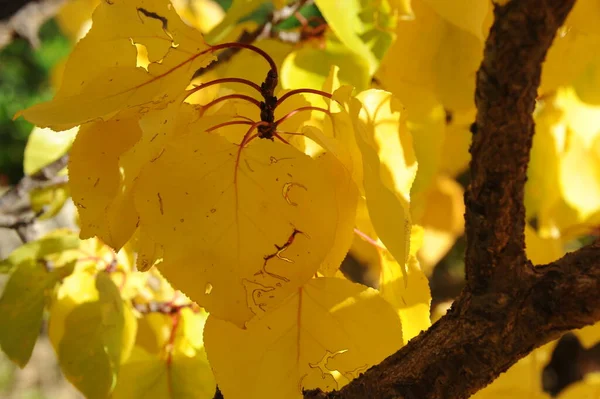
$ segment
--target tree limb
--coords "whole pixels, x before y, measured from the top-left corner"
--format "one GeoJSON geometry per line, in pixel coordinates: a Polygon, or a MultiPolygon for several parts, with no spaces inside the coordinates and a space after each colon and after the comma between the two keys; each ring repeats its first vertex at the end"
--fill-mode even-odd
{"type": "Polygon", "coordinates": [[[476,103],[478,111],[475,132],[471,149],[471,183],[465,195],[467,248],[465,257],[467,285],[446,316],[394,354],[340,390],[326,394],[318,390],[305,392],[304,398],[350,399],[370,397],[380,399],[402,398],[411,399],[466,398],[487,385],[516,362],[534,349],[558,337],[566,331],[597,322],[600,317],[600,244],[596,243],[569,254],[549,265],[534,267],[525,255],[524,229],[525,225],[524,186],[534,130],[533,111],[541,74],[541,65],[556,33],[574,4],[574,0],[513,0],[495,8],[495,19],[486,43],[483,61],[477,75],[476,103]]]}

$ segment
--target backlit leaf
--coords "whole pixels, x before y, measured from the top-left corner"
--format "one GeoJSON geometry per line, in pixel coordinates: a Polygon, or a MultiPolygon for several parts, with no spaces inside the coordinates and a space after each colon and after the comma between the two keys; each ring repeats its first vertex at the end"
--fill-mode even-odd
{"type": "Polygon", "coordinates": [[[197,132],[193,127],[191,132],[182,135],[168,144],[160,156],[145,168],[137,182],[135,204],[140,216],[140,234],[163,247],[164,261],[157,267],[174,286],[213,314],[241,325],[255,315],[260,314],[293,292],[313,275],[328,253],[335,237],[337,215],[334,191],[327,171],[323,171],[315,161],[288,145],[257,139],[243,149],[217,135],[197,132]]]}
{"type": "Polygon", "coordinates": [[[256,319],[248,323],[247,329],[243,330],[211,315],[206,324],[204,337],[210,363],[214,370],[217,382],[225,398],[233,399],[240,398],[302,398],[301,389],[321,388],[326,391],[338,389],[373,365],[378,363],[402,346],[402,330],[400,321],[394,311],[379,295],[377,291],[342,279],[330,278],[318,278],[311,280],[280,306],[260,319],[256,319]]]}
{"type": "MultiPolygon", "coordinates": [[[[74,202],[78,210],[81,227],[81,238],[87,238],[97,236],[109,245],[118,250],[129,238],[135,229],[137,221],[137,214],[134,209],[132,197],[117,197],[121,192],[122,173],[119,169],[119,158],[140,139],[141,132],[137,121],[132,119],[95,122],[81,127],[71,150],[69,164],[69,182],[74,202]]],[[[129,169],[123,171],[129,174],[129,169]]]]}
{"type": "Polygon", "coordinates": [[[59,234],[54,234],[22,245],[15,249],[7,258],[0,261],[0,273],[8,273],[11,269],[28,260],[40,260],[49,255],[65,251],[79,247],[80,241],[76,234],[72,232],[61,231],[59,234]]]}
{"type": "Polygon", "coordinates": [[[56,284],[63,278],[73,272],[74,262],[67,266],[58,268],[51,271],[47,269],[43,262],[30,258],[20,263],[7,282],[0,300],[0,346],[10,359],[22,368],[28,363],[41,328],[44,308],[48,304],[56,284]]]}
{"type": "Polygon", "coordinates": [[[339,2],[335,0],[316,0],[315,2],[321,12],[336,35],[349,49],[362,57],[369,64],[369,74],[373,74],[376,70],[382,57],[392,40],[392,33],[395,22],[390,16],[391,10],[387,1],[373,2],[367,2],[359,0],[349,0],[344,2],[344,11],[340,13],[339,2]],[[377,45],[380,40],[388,42],[381,47],[377,45]]]}
{"type": "Polygon", "coordinates": [[[78,272],[65,279],[50,309],[49,336],[58,357],[61,368],[66,378],[88,398],[106,398],[115,385],[121,361],[128,357],[134,342],[136,326],[136,321],[129,304],[123,302],[118,289],[106,272],[94,273],[78,272]]]}
{"type": "MultiPolygon", "coordinates": [[[[393,145],[396,150],[393,159],[379,158],[380,143],[375,132],[375,126],[379,121],[377,111],[382,103],[390,100],[389,93],[376,90],[370,90],[360,94],[364,102],[359,121],[357,114],[353,118],[356,142],[361,152],[362,156],[366,202],[371,221],[380,239],[398,262],[402,265],[406,262],[409,254],[410,221],[408,191],[415,173],[409,169],[415,162],[408,132],[401,133],[402,128],[398,121],[386,132],[377,131],[387,135],[389,142],[385,145],[393,145]]],[[[360,112],[356,108],[360,103],[351,104],[351,114],[360,112]]],[[[383,115],[387,116],[381,107],[383,115]]]]}
{"type": "MultiPolygon", "coordinates": [[[[141,328],[144,320],[149,321],[152,326],[145,335],[151,336],[152,346],[136,346],[128,359],[122,366],[119,376],[119,381],[113,393],[113,399],[149,399],[176,398],[213,399],[216,385],[212,371],[207,360],[202,337],[206,316],[205,312],[194,313],[189,308],[185,308],[175,315],[168,315],[157,313],[152,313],[144,316],[140,323],[141,328]],[[173,337],[173,343],[169,342],[169,337],[173,337]]],[[[140,338],[138,332],[138,344],[140,338]]]]}
{"type": "Polygon", "coordinates": [[[152,108],[156,103],[172,101],[188,84],[196,70],[207,65],[213,58],[210,49],[199,32],[183,23],[169,2],[158,0],[116,0],[100,2],[93,15],[93,25],[88,35],[77,44],[67,63],[61,88],[52,101],[36,105],[18,114],[39,126],[62,130],[99,118],[106,120],[123,110],[129,109],[130,114],[138,114],[152,108]],[[147,70],[137,67],[137,50],[135,44],[142,45],[146,48],[150,64],[147,70]]]}

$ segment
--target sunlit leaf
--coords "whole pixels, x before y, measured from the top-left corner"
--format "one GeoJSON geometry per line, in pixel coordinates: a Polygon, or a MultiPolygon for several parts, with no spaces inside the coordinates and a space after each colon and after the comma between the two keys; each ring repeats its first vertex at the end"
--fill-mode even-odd
{"type": "Polygon", "coordinates": [[[302,398],[301,389],[321,388],[326,391],[340,388],[358,375],[394,352],[402,345],[402,329],[397,315],[375,290],[345,280],[332,278],[320,278],[311,280],[278,308],[268,313],[263,318],[252,320],[244,331],[211,315],[207,321],[204,338],[210,363],[213,368],[218,384],[225,398],[302,398]]]}
{"type": "Polygon", "coordinates": [[[106,272],[94,273],[78,272],[65,279],[50,309],[49,336],[57,355],[62,370],[66,378],[88,398],[106,398],[115,386],[120,364],[131,352],[135,336],[136,320],[129,305],[122,300],[118,289],[106,272]]]}
{"type": "Polygon", "coordinates": [[[190,398],[205,399],[213,399],[216,387],[215,380],[207,360],[202,337],[206,316],[204,312],[195,313],[185,307],[175,316],[156,313],[147,314],[140,322],[140,328],[146,323],[147,332],[142,335],[138,333],[138,346],[141,337],[146,336],[146,342],[150,337],[150,344],[135,347],[127,361],[122,366],[119,376],[119,381],[113,393],[113,398],[134,399],[190,398]],[[174,342],[169,342],[170,337],[174,342]]]}
{"type": "Polygon", "coordinates": [[[135,204],[140,216],[140,233],[163,247],[165,260],[157,267],[171,283],[211,313],[242,325],[254,315],[260,314],[293,292],[314,274],[329,252],[335,236],[337,215],[334,191],[328,174],[315,161],[288,145],[257,139],[243,149],[217,135],[197,132],[192,126],[190,133],[181,135],[169,144],[159,157],[145,168],[137,183],[135,204]]]}
{"type": "Polygon", "coordinates": [[[56,253],[65,251],[76,248],[80,245],[80,241],[76,234],[72,232],[61,231],[59,234],[54,234],[22,245],[15,249],[7,258],[0,261],[0,273],[8,273],[11,269],[24,262],[30,260],[40,260],[49,255],[56,253]]]}
{"type": "Polygon", "coordinates": [[[63,278],[73,271],[74,263],[49,271],[44,263],[30,257],[20,263],[7,282],[0,300],[0,346],[10,359],[22,368],[28,363],[41,328],[44,308],[49,302],[55,285],[63,278]]]}
{"type": "Polygon", "coordinates": [[[349,0],[344,3],[344,11],[340,12],[339,3],[334,0],[316,0],[315,2],[335,34],[349,49],[362,57],[369,64],[369,74],[373,74],[376,70],[380,61],[392,40],[392,32],[396,22],[390,17],[391,9],[387,1],[373,2],[366,2],[359,0],[349,0]],[[378,41],[382,41],[386,44],[381,45],[378,41]]]}
{"type": "Polygon", "coordinates": [[[131,115],[142,113],[162,102],[173,100],[188,84],[196,70],[205,66],[214,59],[208,46],[200,33],[182,22],[169,2],[158,0],[141,0],[135,1],[115,0],[110,2],[101,2],[93,15],[93,26],[87,36],[79,42],[71,54],[65,70],[64,79],[60,89],[52,101],[36,105],[18,114],[39,126],[62,130],[99,118],[106,120],[128,108],[131,115]],[[147,71],[143,68],[137,68],[137,50],[134,44],[145,45],[150,63],[147,71]]]}
{"type": "MultiPolygon", "coordinates": [[[[119,158],[140,139],[141,132],[137,121],[132,119],[96,122],[83,126],[80,130],[76,138],[71,151],[69,163],[69,182],[74,203],[78,209],[81,227],[81,238],[87,238],[97,236],[117,250],[123,246],[136,228],[137,214],[134,209],[132,197],[117,197],[121,192],[122,173],[119,168],[119,158]]],[[[129,173],[129,169],[123,172],[129,173]]]]}
{"type": "Polygon", "coordinates": [[[284,88],[292,89],[301,87],[321,89],[332,67],[339,66],[339,78],[342,84],[356,87],[359,91],[367,88],[370,82],[369,65],[364,59],[342,44],[334,36],[326,34],[324,46],[316,44],[312,45],[310,43],[295,50],[286,57],[281,69],[281,81],[284,88]]]}
{"type": "Polygon", "coordinates": [[[431,326],[430,316],[431,296],[429,286],[429,281],[421,269],[415,253],[410,255],[406,264],[406,277],[404,277],[404,268],[395,261],[387,251],[380,251],[381,271],[379,285],[382,296],[393,306],[402,321],[403,337],[404,344],[431,326]]]}

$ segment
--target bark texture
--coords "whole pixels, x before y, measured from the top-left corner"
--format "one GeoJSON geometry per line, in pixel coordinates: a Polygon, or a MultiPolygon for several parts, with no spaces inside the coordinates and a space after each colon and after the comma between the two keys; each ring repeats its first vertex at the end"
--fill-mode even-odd
{"type": "Polygon", "coordinates": [[[393,398],[418,399],[467,398],[493,381],[496,377],[534,349],[558,337],[566,331],[597,322],[600,317],[600,244],[596,243],[569,254],[552,264],[534,267],[526,257],[524,235],[525,220],[524,187],[534,131],[533,112],[540,79],[542,63],[556,33],[574,4],[574,0],[512,0],[501,6],[495,6],[495,19],[486,43],[483,62],[477,74],[476,104],[478,112],[471,150],[471,183],[465,194],[467,247],[465,258],[467,285],[446,316],[394,354],[339,391],[326,394],[318,390],[305,392],[304,398],[318,399],[393,398]]]}

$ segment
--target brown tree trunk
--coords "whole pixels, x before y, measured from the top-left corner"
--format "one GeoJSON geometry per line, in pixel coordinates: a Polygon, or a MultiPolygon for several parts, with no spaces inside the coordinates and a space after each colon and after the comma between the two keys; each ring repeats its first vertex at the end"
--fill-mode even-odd
{"type": "Polygon", "coordinates": [[[304,398],[352,399],[359,398],[390,399],[395,398],[418,399],[467,398],[493,381],[496,377],[534,349],[558,337],[566,331],[597,322],[600,318],[600,245],[596,243],[569,254],[548,265],[534,267],[526,257],[524,235],[525,220],[524,193],[527,166],[534,132],[533,112],[540,79],[542,63],[556,33],[574,4],[574,0],[512,0],[494,10],[495,19],[486,43],[483,61],[477,75],[476,103],[478,112],[471,150],[471,183],[465,194],[467,247],[465,258],[467,285],[446,316],[394,354],[339,391],[326,394],[318,390],[305,392],[304,398]]]}

